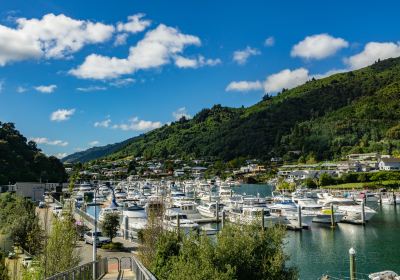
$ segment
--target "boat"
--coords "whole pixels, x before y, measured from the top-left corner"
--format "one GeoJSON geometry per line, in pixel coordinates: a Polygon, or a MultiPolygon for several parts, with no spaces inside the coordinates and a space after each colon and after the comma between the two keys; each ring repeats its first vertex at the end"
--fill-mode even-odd
{"type": "Polygon", "coordinates": [[[111,214],[116,214],[120,215],[121,213],[121,212],[118,208],[110,207],[106,207],[108,208],[104,208],[100,210],[99,216],[98,220],[101,222],[103,222],[105,218],[106,215],[111,214]]]}
{"type": "Polygon", "coordinates": [[[230,209],[227,213],[227,218],[230,222],[242,224],[253,224],[257,223],[261,224],[261,219],[264,219],[264,226],[272,225],[278,222],[278,218],[274,216],[271,216],[269,208],[259,207],[243,207],[241,208],[236,208],[230,209]],[[263,218],[261,216],[263,211],[263,218]]]}
{"type": "MultiPolygon", "coordinates": [[[[315,214],[315,216],[312,221],[312,222],[317,223],[331,223],[331,209],[323,209],[323,206],[317,203],[314,199],[308,198],[296,198],[294,200],[297,206],[302,208],[302,214],[306,214],[311,213],[315,214]]],[[[334,210],[334,221],[336,222],[340,222],[346,214],[343,212],[337,211],[335,212],[334,210]]]]}
{"type": "MultiPolygon", "coordinates": [[[[325,209],[330,209],[330,206],[333,205],[335,211],[339,211],[345,214],[340,222],[359,223],[363,223],[362,210],[362,205],[360,205],[355,201],[353,199],[336,197],[326,197],[325,199],[319,200],[319,203],[322,204],[325,209]]],[[[366,223],[376,214],[376,211],[369,207],[364,205],[364,210],[365,215],[364,217],[366,223]]]]}
{"type": "MultiPolygon", "coordinates": [[[[216,202],[207,202],[203,204],[198,206],[197,205],[197,209],[202,216],[205,217],[212,218],[216,217],[216,208],[217,210],[216,202]]],[[[221,212],[224,206],[223,204],[218,204],[218,209],[220,217],[222,213],[221,212]]]]}
{"type": "Polygon", "coordinates": [[[165,211],[163,218],[163,224],[166,229],[170,231],[171,231],[177,230],[178,226],[180,230],[184,232],[185,234],[189,234],[191,232],[200,230],[199,229],[199,225],[188,218],[186,214],[181,213],[180,209],[178,208],[170,208],[165,211]],[[179,225],[178,222],[178,216],[179,218],[179,225]]]}
{"type": "Polygon", "coordinates": [[[387,197],[382,197],[382,204],[389,205],[400,205],[400,197],[398,196],[389,196],[387,197]]]}

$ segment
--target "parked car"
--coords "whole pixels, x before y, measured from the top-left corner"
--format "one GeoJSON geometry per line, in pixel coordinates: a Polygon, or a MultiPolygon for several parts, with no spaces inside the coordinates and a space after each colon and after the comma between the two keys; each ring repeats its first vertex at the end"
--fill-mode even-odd
{"type": "Polygon", "coordinates": [[[99,232],[90,231],[85,233],[84,238],[86,244],[93,244],[94,238],[95,236],[96,240],[96,244],[100,246],[104,244],[107,244],[111,242],[111,239],[107,237],[102,236],[102,234],[103,233],[99,232]]]}
{"type": "Polygon", "coordinates": [[[41,209],[46,207],[46,206],[45,202],[41,201],[40,200],[38,207],[41,209]]]}

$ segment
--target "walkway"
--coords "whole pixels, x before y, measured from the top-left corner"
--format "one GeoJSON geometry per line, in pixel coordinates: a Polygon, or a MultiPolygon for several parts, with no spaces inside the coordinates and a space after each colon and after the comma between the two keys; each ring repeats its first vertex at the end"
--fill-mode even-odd
{"type": "Polygon", "coordinates": [[[128,269],[125,269],[120,272],[111,272],[106,274],[102,279],[103,280],[132,280],[136,279],[136,278],[133,272],[128,269]]]}

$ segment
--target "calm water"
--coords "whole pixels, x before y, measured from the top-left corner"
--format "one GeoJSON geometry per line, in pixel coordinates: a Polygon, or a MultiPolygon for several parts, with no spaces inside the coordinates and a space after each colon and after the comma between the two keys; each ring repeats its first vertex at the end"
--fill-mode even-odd
{"type": "MultiPolygon", "coordinates": [[[[400,274],[400,205],[396,207],[387,205],[381,206],[372,203],[370,206],[379,211],[365,227],[357,225],[345,224],[339,224],[334,231],[329,226],[317,224],[313,224],[309,230],[304,230],[300,232],[288,231],[286,241],[286,250],[290,257],[290,264],[297,266],[300,271],[300,279],[310,280],[317,279],[324,274],[328,274],[343,279],[347,279],[349,267],[348,250],[353,246],[357,253],[357,270],[359,279],[368,279],[366,274],[386,270],[392,270],[400,274]]],[[[238,194],[250,194],[254,195],[267,196],[271,195],[272,187],[269,185],[252,185],[246,184],[234,188],[234,192],[238,194]]],[[[87,209],[88,214],[94,215],[94,207],[92,206],[87,209]]],[[[212,224],[205,227],[216,228],[212,224]]]]}
{"type": "MultiPolygon", "coordinates": [[[[319,279],[320,275],[327,274],[344,279],[348,277],[349,264],[348,251],[353,246],[357,252],[356,259],[358,278],[363,279],[368,279],[367,274],[385,270],[392,270],[400,274],[400,206],[395,207],[387,205],[380,206],[376,204],[372,204],[368,205],[379,211],[365,227],[361,226],[341,223],[333,230],[328,226],[316,224],[312,225],[311,229],[298,232],[288,231],[286,249],[291,258],[290,263],[297,266],[300,271],[300,279],[319,279]]],[[[263,196],[271,194],[272,186],[264,185],[243,185],[234,189],[236,193],[240,193],[255,194],[259,193],[263,196]]]]}

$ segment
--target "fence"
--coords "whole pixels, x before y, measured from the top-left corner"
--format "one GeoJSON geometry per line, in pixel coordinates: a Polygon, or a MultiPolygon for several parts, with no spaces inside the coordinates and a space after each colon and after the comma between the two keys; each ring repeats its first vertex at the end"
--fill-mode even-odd
{"type": "Polygon", "coordinates": [[[137,280],[157,280],[155,276],[145,268],[141,262],[134,257],[132,257],[132,271],[135,273],[136,277],[137,280]]]}
{"type": "MultiPolygon", "coordinates": [[[[46,280],[83,280],[92,279],[93,275],[93,262],[90,262],[74,268],[64,272],[54,275],[50,277],[46,278],[46,280]]],[[[96,279],[101,279],[108,271],[108,260],[105,258],[99,260],[95,262],[96,264],[96,279]]]]}

